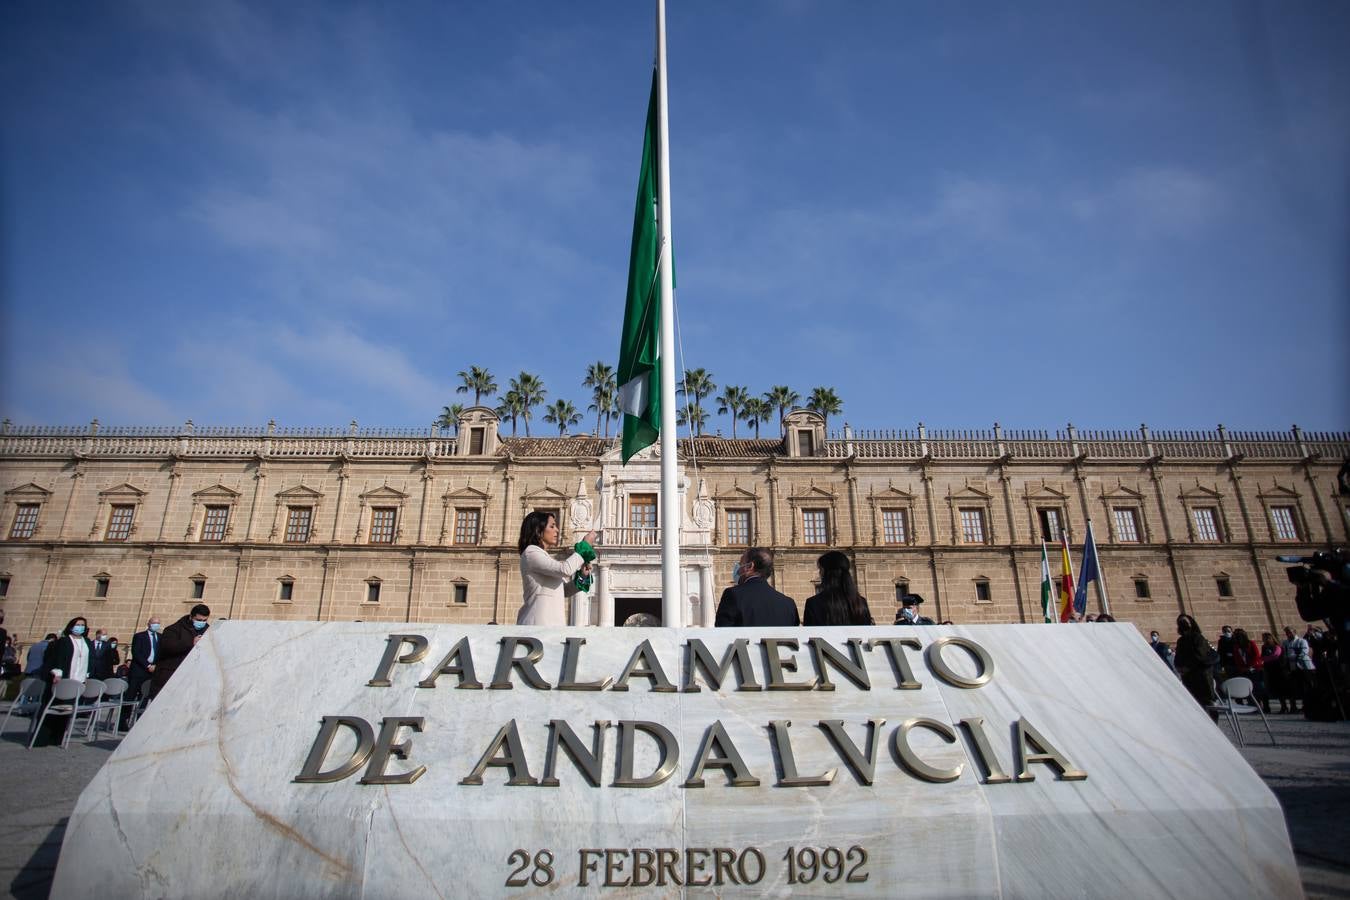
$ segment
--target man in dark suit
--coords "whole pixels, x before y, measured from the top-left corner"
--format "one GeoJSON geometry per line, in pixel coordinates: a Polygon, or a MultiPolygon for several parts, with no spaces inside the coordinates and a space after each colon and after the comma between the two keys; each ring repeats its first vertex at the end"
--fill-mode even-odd
{"type": "Polygon", "coordinates": [[[113,677],[113,671],[118,662],[116,651],[110,642],[104,629],[99,629],[93,642],[89,666],[89,676],[96,679],[105,680],[113,677]]]}
{"type": "MultiPolygon", "coordinates": [[[[134,634],[131,643],[127,698],[138,700],[149,697],[151,680],[155,670],[161,626],[159,616],[151,616],[148,620],[147,629],[134,634]]],[[[123,708],[121,728],[126,728],[130,723],[130,708],[123,708]]]]}
{"type": "Polygon", "coordinates": [[[767,580],[773,573],[773,552],[766,548],[753,547],[746,550],[739,560],[734,575],[737,584],[725,590],[719,602],[715,623],[716,627],[764,627],[800,625],[799,613],[794,600],[772,588],[767,580]]]}

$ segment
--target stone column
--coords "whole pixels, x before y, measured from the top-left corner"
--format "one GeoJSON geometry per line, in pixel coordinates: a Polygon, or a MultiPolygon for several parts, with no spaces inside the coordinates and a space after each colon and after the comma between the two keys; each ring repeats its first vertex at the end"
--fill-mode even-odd
{"type": "Polygon", "coordinates": [[[260,460],[257,465],[254,476],[255,482],[255,487],[250,507],[248,525],[243,538],[246,543],[254,542],[258,506],[267,475],[263,462],[260,460]]]}
{"type": "Polygon", "coordinates": [[[597,625],[601,627],[614,627],[614,603],[608,587],[608,573],[609,567],[606,563],[596,566],[595,573],[595,587],[598,604],[598,620],[597,625]]]}
{"type": "Polygon", "coordinates": [[[715,618],[713,591],[713,578],[711,565],[700,565],[699,570],[699,586],[701,627],[709,628],[714,626],[715,618]]]}

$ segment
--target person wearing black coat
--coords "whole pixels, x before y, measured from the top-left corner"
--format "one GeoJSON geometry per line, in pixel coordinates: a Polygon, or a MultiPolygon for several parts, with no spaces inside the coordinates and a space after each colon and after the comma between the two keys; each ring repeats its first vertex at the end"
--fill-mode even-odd
{"type": "Polygon", "coordinates": [[[746,550],[737,564],[734,576],[737,584],[725,590],[719,602],[715,622],[716,627],[764,627],[800,625],[800,617],[794,600],[771,587],[767,580],[773,573],[773,553],[766,548],[753,547],[746,550]]]}
{"type": "Polygon", "coordinates": [[[875,624],[866,599],[858,593],[856,583],[852,575],[850,559],[845,553],[832,549],[818,558],[818,570],[820,577],[820,592],[807,600],[804,605],[803,624],[807,626],[869,626],[875,624]]]}
{"type": "Polygon", "coordinates": [[[205,634],[210,613],[209,607],[204,604],[196,604],[191,612],[163,630],[158,645],[158,657],[152,678],[153,696],[157,696],[183,661],[205,634]]]}
{"type": "MultiPolygon", "coordinates": [[[[72,679],[83,683],[89,676],[89,667],[92,656],[92,644],[86,635],[88,622],[82,617],[74,617],[67,625],[59,638],[49,644],[43,658],[43,669],[40,675],[45,683],[41,709],[45,708],[52,695],[54,685],[59,681],[72,679]]],[[[69,716],[50,716],[43,723],[42,731],[38,736],[35,746],[62,744],[73,717],[69,716]]]]}

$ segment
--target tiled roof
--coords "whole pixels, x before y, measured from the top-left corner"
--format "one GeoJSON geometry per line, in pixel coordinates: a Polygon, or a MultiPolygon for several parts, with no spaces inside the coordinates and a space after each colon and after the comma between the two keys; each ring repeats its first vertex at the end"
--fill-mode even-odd
{"type": "Polygon", "coordinates": [[[597,438],[587,435],[558,437],[501,437],[498,453],[504,456],[507,452],[516,457],[598,457],[607,451],[617,440],[613,438],[597,438]]]}
{"type": "Polygon", "coordinates": [[[683,439],[678,442],[679,450],[684,457],[695,455],[700,458],[716,458],[720,459],[733,458],[761,457],[779,454],[782,448],[782,439],[735,439],[705,436],[697,438],[683,439]]]}
{"type": "MultiPolygon", "coordinates": [[[[510,454],[518,458],[559,458],[598,457],[617,445],[618,438],[598,438],[587,435],[558,437],[501,437],[498,455],[510,454]]],[[[779,454],[782,446],[781,439],[734,439],[706,436],[697,438],[685,438],[678,441],[679,455],[684,458],[733,459],[758,458],[779,454]]]]}

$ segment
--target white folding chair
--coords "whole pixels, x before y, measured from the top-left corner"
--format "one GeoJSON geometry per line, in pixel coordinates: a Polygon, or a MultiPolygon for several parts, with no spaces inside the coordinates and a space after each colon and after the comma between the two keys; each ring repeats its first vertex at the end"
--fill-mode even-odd
{"type": "Polygon", "coordinates": [[[1237,734],[1240,745],[1245,746],[1245,740],[1240,725],[1240,716],[1245,715],[1256,714],[1260,716],[1273,746],[1276,743],[1263,710],[1253,695],[1253,683],[1249,678],[1239,676],[1227,679],[1219,688],[1220,695],[1227,701],[1226,710],[1237,734]]]}
{"type": "Polygon", "coordinates": [[[10,717],[16,713],[21,716],[29,717],[31,726],[31,718],[39,711],[44,687],[44,683],[40,678],[30,677],[24,679],[21,684],[18,695],[9,705],[3,721],[0,725],[0,734],[6,728],[10,717]]]}
{"type": "MultiPolygon", "coordinates": [[[[28,747],[32,750],[43,723],[48,716],[73,717],[78,706],[83,687],[83,683],[69,679],[62,679],[53,686],[51,696],[41,711],[33,726],[28,747]]],[[[68,744],[70,729],[67,729],[61,745],[64,749],[68,744]]]]}
{"type": "MultiPolygon", "coordinates": [[[[134,701],[127,699],[125,695],[128,688],[128,683],[125,679],[114,677],[104,681],[103,693],[94,710],[93,719],[101,721],[110,720],[110,724],[106,726],[115,736],[120,733],[120,717],[122,709],[127,706],[134,705],[134,701]],[[111,713],[107,717],[104,713],[111,713]]],[[[96,723],[93,727],[95,737],[101,726],[96,723]]]]}
{"type": "Polygon", "coordinates": [[[100,701],[104,692],[105,683],[101,680],[90,678],[85,681],[71,725],[71,731],[73,731],[81,715],[87,716],[84,734],[85,739],[88,740],[96,720],[100,701]]]}

